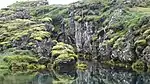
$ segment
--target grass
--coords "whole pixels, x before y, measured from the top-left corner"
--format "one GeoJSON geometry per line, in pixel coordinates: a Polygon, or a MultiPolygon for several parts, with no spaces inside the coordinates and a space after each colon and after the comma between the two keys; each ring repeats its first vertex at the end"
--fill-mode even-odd
{"type": "Polygon", "coordinates": [[[138,7],[133,7],[135,8],[130,8],[128,9],[132,12],[136,12],[144,14],[146,14],[150,15],[150,8],[138,7]]]}

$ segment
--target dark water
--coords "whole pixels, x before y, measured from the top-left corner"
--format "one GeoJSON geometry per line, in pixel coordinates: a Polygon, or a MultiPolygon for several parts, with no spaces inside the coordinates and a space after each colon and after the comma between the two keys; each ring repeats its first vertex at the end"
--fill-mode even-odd
{"type": "Polygon", "coordinates": [[[63,70],[58,72],[56,71],[46,71],[31,73],[27,73],[27,74],[19,72],[21,73],[19,74],[4,74],[0,76],[0,84],[150,84],[150,73],[138,73],[131,71],[122,70],[110,69],[103,68],[100,64],[96,63],[97,64],[91,64],[88,69],[84,71],[78,70],[70,70],[72,71],[63,70]]]}

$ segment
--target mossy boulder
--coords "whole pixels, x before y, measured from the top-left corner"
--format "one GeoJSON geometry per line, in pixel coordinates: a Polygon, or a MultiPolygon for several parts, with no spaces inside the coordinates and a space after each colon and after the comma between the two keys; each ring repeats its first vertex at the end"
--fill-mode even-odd
{"type": "Polygon", "coordinates": [[[57,57],[62,54],[69,54],[67,53],[72,54],[74,54],[74,48],[70,45],[62,43],[64,42],[60,42],[56,44],[57,45],[53,47],[52,50],[52,55],[53,57],[57,57]]]}
{"type": "Polygon", "coordinates": [[[71,67],[75,67],[76,61],[77,63],[78,56],[74,53],[74,49],[71,45],[60,42],[56,44],[52,49],[52,58],[54,61],[53,65],[55,69],[56,68],[59,69],[63,67],[70,66],[71,67]]]}
{"type": "MultiPolygon", "coordinates": [[[[19,55],[12,55],[8,56],[5,56],[2,58],[3,62],[4,64],[5,62],[5,66],[6,65],[5,68],[6,68],[7,65],[8,68],[7,69],[9,69],[13,71],[25,71],[29,70],[33,71],[42,70],[46,69],[46,67],[47,66],[36,63],[38,62],[38,58],[26,55],[21,55],[23,56],[19,55]]],[[[4,66],[2,67],[4,68],[4,66]]]]}

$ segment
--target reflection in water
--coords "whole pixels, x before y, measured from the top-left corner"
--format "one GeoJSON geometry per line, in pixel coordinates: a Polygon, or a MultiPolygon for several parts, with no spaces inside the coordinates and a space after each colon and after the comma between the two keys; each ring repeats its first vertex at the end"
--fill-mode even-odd
{"type": "Polygon", "coordinates": [[[89,68],[85,71],[76,70],[72,70],[68,72],[61,70],[63,71],[45,71],[35,74],[31,76],[31,74],[25,75],[11,75],[3,76],[5,77],[0,76],[0,84],[150,84],[150,74],[148,73],[142,73],[138,74],[134,72],[130,71],[117,70],[111,69],[104,69],[101,65],[97,64],[92,64],[94,65],[90,65],[89,68]],[[14,82],[15,81],[17,82],[14,82]]]}

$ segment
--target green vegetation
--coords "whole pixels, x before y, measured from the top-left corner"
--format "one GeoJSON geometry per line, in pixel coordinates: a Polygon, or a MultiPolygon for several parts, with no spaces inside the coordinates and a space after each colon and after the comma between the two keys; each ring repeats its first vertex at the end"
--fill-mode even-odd
{"type": "Polygon", "coordinates": [[[15,55],[17,56],[8,56],[4,57],[3,61],[4,59],[4,61],[9,63],[16,62],[25,62],[30,63],[39,61],[34,57],[28,56],[21,56],[15,55]]]}
{"type": "Polygon", "coordinates": [[[109,0],[83,0],[84,2],[89,3],[97,3],[101,2],[105,4],[108,4],[109,2],[109,0]]]}
{"type": "Polygon", "coordinates": [[[88,66],[86,65],[88,64],[84,63],[80,62],[82,63],[78,62],[76,67],[78,68],[76,69],[82,70],[86,70],[88,66]]]}
{"type": "Polygon", "coordinates": [[[117,61],[111,60],[107,60],[109,61],[102,61],[102,63],[108,66],[112,67],[117,68],[130,69],[131,67],[132,66],[128,63],[122,63],[122,62],[118,60],[117,61]]]}
{"type": "Polygon", "coordinates": [[[76,63],[78,56],[74,53],[74,49],[71,45],[65,44],[61,42],[57,43],[52,49],[52,54],[54,61],[54,65],[52,66],[57,67],[59,67],[59,63],[67,62],[71,62],[75,61],[75,63],[76,63]]]}
{"type": "Polygon", "coordinates": [[[143,46],[147,44],[147,43],[145,39],[141,40],[137,40],[134,44],[136,46],[143,46]]]}
{"type": "Polygon", "coordinates": [[[130,11],[139,13],[146,14],[150,14],[150,8],[140,7],[133,7],[135,8],[130,8],[130,11]]]}
{"type": "Polygon", "coordinates": [[[136,62],[132,64],[132,69],[137,72],[140,73],[140,72],[144,72],[146,69],[146,64],[141,60],[137,60],[136,62]]]}
{"type": "MultiPolygon", "coordinates": [[[[69,34],[71,21],[70,16],[70,12],[74,12],[74,17],[75,23],[81,24],[81,33],[85,33],[89,34],[90,40],[88,45],[84,39],[84,35],[83,36],[80,44],[82,48],[80,53],[91,53],[96,48],[98,52],[98,56],[92,57],[89,55],[83,55],[83,60],[92,59],[98,59],[98,57],[101,53],[99,45],[104,45],[105,48],[110,47],[112,51],[119,50],[124,53],[125,47],[129,49],[129,48],[134,47],[132,53],[137,54],[137,46],[142,46],[143,48],[149,45],[150,35],[150,31],[149,26],[150,18],[149,14],[150,14],[149,2],[145,2],[139,3],[138,1],[134,3],[133,1],[130,3],[124,4],[123,0],[117,0],[116,2],[111,0],[83,0],[83,2],[79,2],[66,5],[50,5],[46,2],[42,4],[42,1],[18,2],[15,3],[6,8],[0,10],[0,50],[2,54],[0,58],[1,63],[0,64],[0,69],[4,69],[8,70],[10,69],[14,71],[21,71],[25,70],[34,71],[42,70],[48,67],[49,68],[53,67],[59,69],[64,65],[70,65],[74,66],[78,69],[84,70],[87,69],[87,65],[84,63],[77,63],[79,57],[76,55],[75,50],[72,45],[75,45],[76,40],[76,35],[72,34],[69,34]],[[66,35],[68,35],[67,39],[71,40],[73,43],[65,42],[57,42],[56,39],[62,31],[62,21],[64,21],[66,35]],[[48,63],[44,65],[38,63],[39,59],[38,57],[46,53],[44,52],[48,52],[48,57],[51,57],[52,63],[48,63]],[[26,19],[20,16],[27,16],[22,14],[26,11],[30,18],[26,19]],[[90,47],[92,50],[91,52],[81,52],[86,51],[86,47],[89,47],[89,44],[91,44],[90,47]],[[86,23],[88,23],[89,29],[86,29],[86,23]],[[49,39],[54,41],[46,43],[49,39]],[[104,34],[99,31],[103,30],[104,34]],[[50,48],[46,49],[47,45],[50,48]]],[[[124,60],[117,59],[117,61],[111,60],[105,60],[104,63],[114,67],[127,68],[131,68],[136,71],[140,70],[143,71],[145,70],[145,66],[143,61],[140,61],[141,58],[136,57],[138,61],[132,64],[127,63],[123,62],[127,60],[124,60]]],[[[70,82],[70,79],[66,80],[53,81],[55,83],[64,83],[65,81],[70,82]]],[[[75,29],[75,34],[80,30],[75,29]]],[[[77,25],[79,24],[75,24],[75,28],[80,26],[77,25]]],[[[144,57],[143,54],[140,54],[141,57],[144,57]]],[[[111,53],[110,56],[111,59],[111,53]]]]}

